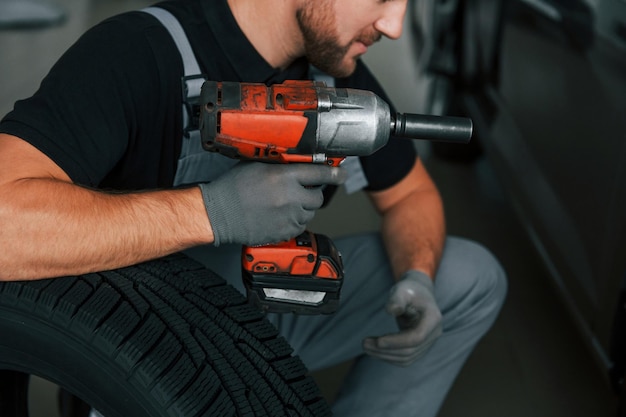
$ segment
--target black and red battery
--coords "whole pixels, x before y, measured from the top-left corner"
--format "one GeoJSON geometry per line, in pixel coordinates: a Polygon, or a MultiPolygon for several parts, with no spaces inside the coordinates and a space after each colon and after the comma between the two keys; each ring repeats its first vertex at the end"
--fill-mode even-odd
{"type": "Polygon", "coordinates": [[[343,281],[343,266],[341,256],[330,238],[324,235],[306,231],[295,238],[282,243],[252,247],[245,246],[242,251],[242,259],[243,279],[249,301],[266,312],[306,314],[329,314],[335,312],[339,304],[340,292],[343,281]]]}

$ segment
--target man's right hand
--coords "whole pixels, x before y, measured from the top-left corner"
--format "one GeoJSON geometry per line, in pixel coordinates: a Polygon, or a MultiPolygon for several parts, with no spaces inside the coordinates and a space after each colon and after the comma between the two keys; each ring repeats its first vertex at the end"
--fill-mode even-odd
{"type": "Polygon", "coordinates": [[[323,205],[322,185],[341,185],[345,179],[345,172],[340,168],[316,164],[288,164],[284,165],[253,162],[242,162],[210,184],[200,184],[205,205],[214,233],[214,244],[237,243],[251,246],[286,241],[303,232],[315,213],[323,205]]]}

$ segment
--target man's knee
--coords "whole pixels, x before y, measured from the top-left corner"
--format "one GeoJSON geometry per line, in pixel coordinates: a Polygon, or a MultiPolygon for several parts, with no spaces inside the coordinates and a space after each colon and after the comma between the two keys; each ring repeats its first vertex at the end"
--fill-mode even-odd
{"type": "Polygon", "coordinates": [[[476,281],[474,285],[476,291],[484,298],[490,299],[497,304],[502,304],[506,296],[508,286],[505,272],[502,266],[496,257],[487,249],[483,246],[473,241],[463,241],[466,247],[465,251],[469,252],[467,256],[469,258],[468,271],[475,277],[476,281]]]}
{"type": "Polygon", "coordinates": [[[464,239],[451,237],[447,239],[444,255],[436,281],[436,285],[440,287],[441,305],[444,315],[446,310],[463,309],[463,315],[472,316],[474,320],[485,320],[492,322],[498,314],[505,300],[508,286],[505,272],[500,263],[490,251],[478,243],[464,239]]]}

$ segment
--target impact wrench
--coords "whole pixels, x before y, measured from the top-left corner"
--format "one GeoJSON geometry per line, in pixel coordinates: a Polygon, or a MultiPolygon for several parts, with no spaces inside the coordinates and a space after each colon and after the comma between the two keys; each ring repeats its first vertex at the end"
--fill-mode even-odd
{"type": "MultiPolygon", "coordinates": [[[[462,143],[468,143],[472,134],[472,121],[466,118],[411,114],[392,113],[388,104],[374,93],[362,90],[328,87],[323,82],[309,81],[288,81],[268,87],[263,84],[207,81],[203,84],[200,100],[200,125],[202,145],[205,150],[219,153],[232,158],[271,163],[311,163],[339,166],[346,156],[366,156],[372,154],[387,144],[390,137],[462,143]]],[[[242,269],[248,300],[267,312],[293,312],[299,314],[325,314],[334,312],[338,306],[344,273],[341,256],[332,241],[327,236],[307,231],[289,241],[259,246],[244,246],[242,253],[242,269]]]]}

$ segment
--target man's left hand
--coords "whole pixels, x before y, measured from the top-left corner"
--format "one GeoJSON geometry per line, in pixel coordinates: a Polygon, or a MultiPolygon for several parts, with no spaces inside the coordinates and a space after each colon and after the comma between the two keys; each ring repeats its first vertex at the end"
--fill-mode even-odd
{"type": "Polygon", "coordinates": [[[367,354],[400,366],[408,366],[424,355],[441,334],[442,330],[441,324],[442,316],[435,299],[433,282],[430,277],[420,271],[412,270],[404,274],[402,278],[392,287],[386,308],[388,312],[395,316],[400,332],[377,337],[366,338],[363,342],[363,348],[367,354]]]}

